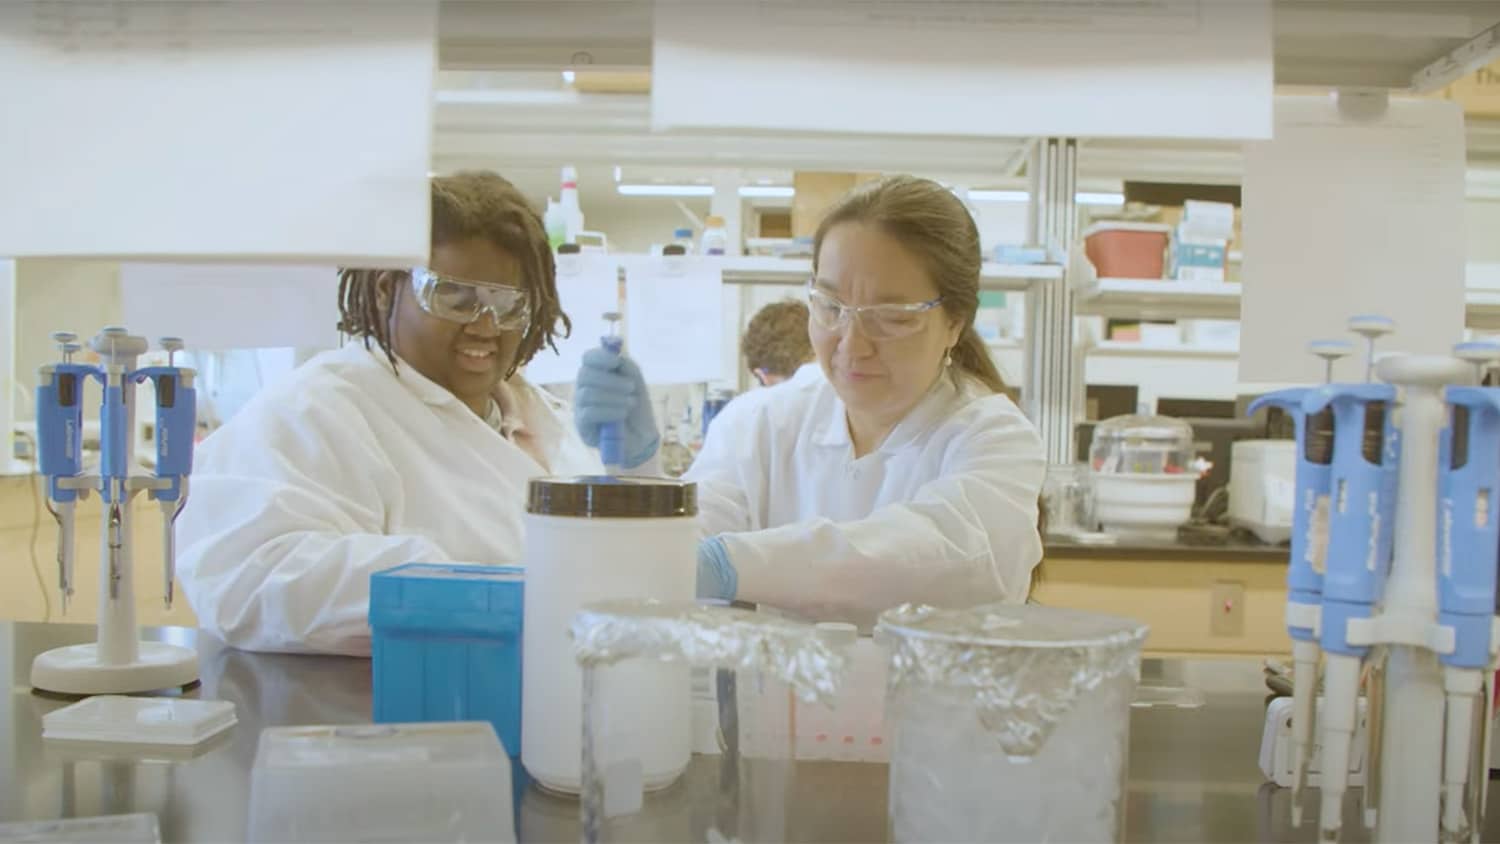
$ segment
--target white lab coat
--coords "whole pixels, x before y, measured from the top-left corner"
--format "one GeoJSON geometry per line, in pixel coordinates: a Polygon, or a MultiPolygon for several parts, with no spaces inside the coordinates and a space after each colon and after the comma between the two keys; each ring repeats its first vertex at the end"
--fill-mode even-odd
{"type": "Polygon", "coordinates": [[[713,419],[710,424],[710,428],[721,424],[726,427],[738,427],[743,424],[742,420],[753,417],[764,404],[775,400],[780,391],[795,389],[799,385],[821,382],[826,379],[820,364],[814,361],[802,365],[786,381],[766,387],[759,387],[737,395],[727,403],[713,419]]]}
{"type": "Polygon", "coordinates": [[[411,561],[517,564],[523,549],[522,519],[528,480],[539,475],[595,474],[603,470],[597,456],[579,440],[563,403],[515,378],[510,382],[521,420],[547,467],[491,427],[450,392],[402,363],[397,377],[383,351],[354,341],[339,350],[323,353],[260,395],[203,443],[196,456],[189,501],[178,522],[180,581],[202,627],[237,647],[254,650],[369,653],[367,618],[370,574],[411,561]]]}
{"type": "Polygon", "coordinates": [[[959,608],[994,601],[1023,602],[1042,549],[1037,529],[1037,500],[1045,472],[1044,449],[1034,428],[1010,400],[967,378],[961,390],[945,375],[874,452],[855,460],[843,403],[827,380],[809,377],[768,389],[764,400],[744,414],[712,422],[703,450],[685,478],[697,482],[702,532],[721,535],[737,572],[740,597],[821,621],[847,620],[868,628],[879,612],[907,601],[959,608]]]}

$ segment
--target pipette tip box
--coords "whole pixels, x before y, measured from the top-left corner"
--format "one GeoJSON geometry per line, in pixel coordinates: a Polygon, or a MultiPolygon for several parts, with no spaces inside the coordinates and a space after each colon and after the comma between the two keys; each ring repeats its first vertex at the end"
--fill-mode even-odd
{"type": "Polygon", "coordinates": [[[305,726],[264,729],[260,736],[251,779],[247,840],[253,844],[321,844],[334,841],[509,842],[516,841],[510,764],[489,722],[305,726]]]}
{"type": "Polygon", "coordinates": [[[518,567],[411,563],[372,575],[369,622],[372,629],[373,717],[377,723],[406,723],[439,721],[489,721],[512,760],[519,757],[521,737],[521,645],[524,599],[523,569],[518,567]]]}
{"type": "Polygon", "coordinates": [[[109,842],[113,844],[160,844],[158,818],[152,813],[131,814],[8,823],[0,823],[0,841],[16,844],[90,844],[94,842],[109,842]]]}
{"type": "Polygon", "coordinates": [[[237,724],[233,702],[159,697],[133,697],[107,695],[92,697],[43,715],[43,738],[51,740],[127,743],[131,744],[189,746],[204,742],[237,724]]]}
{"type": "Polygon", "coordinates": [[[162,836],[153,813],[109,814],[97,817],[68,817],[56,820],[28,820],[18,823],[0,823],[0,841],[15,844],[91,844],[96,842],[115,844],[159,844],[162,836]]]}

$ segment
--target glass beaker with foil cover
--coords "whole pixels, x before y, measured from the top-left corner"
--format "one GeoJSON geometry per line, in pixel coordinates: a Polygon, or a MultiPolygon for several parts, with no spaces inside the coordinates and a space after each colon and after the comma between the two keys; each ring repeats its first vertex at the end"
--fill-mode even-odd
{"type": "MultiPolygon", "coordinates": [[[[584,842],[668,840],[656,823],[687,802],[692,825],[686,840],[757,842],[832,840],[843,836],[830,827],[856,814],[869,815],[877,835],[883,819],[868,806],[832,807],[805,782],[798,788],[799,777],[857,777],[881,766],[850,764],[848,774],[827,771],[828,762],[798,762],[795,744],[797,700],[832,706],[849,662],[848,649],[812,625],[735,608],[630,600],[592,604],[578,613],[572,626],[575,657],[583,671],[581,837],[584,842]],[[630,712],[629,701],[642,691],[630,686],[641,661],[678,663],[713,672],[718,704],[719,755],[695,755],[683,780],[666,791],[647,793],[641,774],[650,735],[619,714],[630,712]]],[[[864,805],[875,788],[852,790],[864,805]]]]}
{"type": "Polygon", "coordinates": [[[907,605],[883,613],[876,631],[891,652],[886,720],[891,736],[889,835],[892,842],[1106,842],[1122,840],[1130,708],[1140,669],[1140,653],[1148,628],[1132,620],[1057,608],[992,604],[959,611],[907,605]]]}

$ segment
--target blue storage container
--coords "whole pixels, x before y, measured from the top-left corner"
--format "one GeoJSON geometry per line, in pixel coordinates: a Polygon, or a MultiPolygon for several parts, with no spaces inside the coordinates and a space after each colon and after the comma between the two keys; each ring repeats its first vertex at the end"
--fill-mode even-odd
{"type": "Polygon", "coordinates": [[[427,721],[490,721],[511,759],[518,759],[521,753],[523,569],[516,567],[410,563],[372,575],[369,620],[373,635],[373,720],[378,723],[403,723],[427,721]]]}

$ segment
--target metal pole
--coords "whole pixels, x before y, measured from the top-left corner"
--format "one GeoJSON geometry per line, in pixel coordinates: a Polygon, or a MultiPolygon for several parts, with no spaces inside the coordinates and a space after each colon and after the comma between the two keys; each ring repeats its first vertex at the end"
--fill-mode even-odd
{"type": "MultiPolygon", "coordinates": [[[[1077,375],[1073,350],[1074,300],[1067,282],[1035,282],[1027,292],[1028,321],[1026,343],[1027,375],[1025,389],[1028,414],[1044,439],[1049,465],[1071,465],[1074,459],[1073,432],[1077,375]]],[[[1065,267],[1070,264],[1068,257],[1076,237],[1077,218],[1075,201],[1077,140],[1049,138],[1036,143],[1030,163],[1031,199],[1027,238],[1060,256],[1065,267]]]]}

